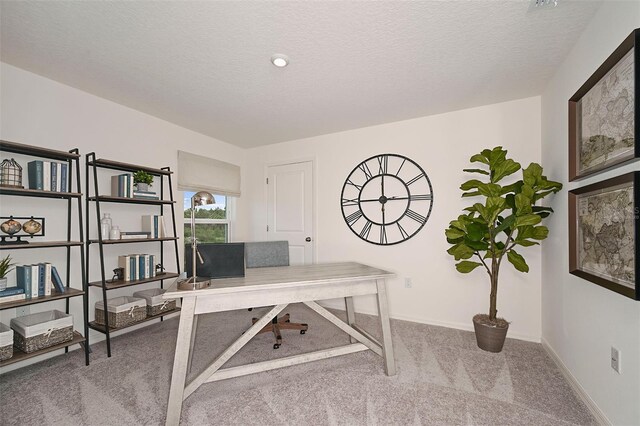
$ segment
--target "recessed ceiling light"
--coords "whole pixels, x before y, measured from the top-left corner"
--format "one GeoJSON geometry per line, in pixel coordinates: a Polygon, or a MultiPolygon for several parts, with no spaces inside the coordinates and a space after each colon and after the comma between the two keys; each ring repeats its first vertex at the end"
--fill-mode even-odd
{"type": "Polygon", "coordinates": [[[289,62],[289,58],[285,55],[281,54],[274,54],[271,58],[271,62],[277,67],[282,68],[287,66],[289,62]]]}

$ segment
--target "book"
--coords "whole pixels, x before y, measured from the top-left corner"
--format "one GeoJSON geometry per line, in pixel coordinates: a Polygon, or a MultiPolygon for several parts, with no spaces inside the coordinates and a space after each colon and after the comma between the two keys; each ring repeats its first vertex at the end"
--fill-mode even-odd
{"type": "Polygon", "coordinates": [[[138,273],[138,279],[142,280],[148,278],[147,274],[146,276],[147,270],[146,255],[142,254],[137,258],[139,259],[138,266],[139,264],[138,273]]]}
{"type": "Polygon", "coordinates": [[[50,162],[51,172],[51,191],[56,192],[60,191],[59,190],[58,177],[58,173],[57,169],[58,163],[54,162],[50,162]]]}
{"type": "Polygon", "coordinates": [[[23,289],[26,298],[31,298],[31,268],[28,264],[23,266],[17,266],[16,269],[17,286],[23,289]]]}
{"type": "Polygon", "coordinates": [[[122,176],[118,175],[116,176],[112,176],[111,179],[111,195],[115,197],[122,197],[122,182],[121,177],[122,176]]]}
{"type": "Polygon", "coordinates": [[[137,254],[131,254],[129,255],[130,261],[130,276],[132,281],[138,280],[139,272],[138,273],[139,265],[139,255],[137,254]]]}
{"type": "Polygon", "coordinates": [[[124,281],[129,281],[131,280],[130,271],[130,257],[127,255],[122,255],[118,256],[118,266],[119,268],[123,268],[123,273],[124,281]]]}
{"type": "Polygon", "coordinates": [[[154,277],[156,276],[155,269],[155,256],[153,255],[148,255],[149,257],[149,277],[154,277]]]}
{"type": "Polygon", "coordinates": [[[57,292],[62,293],[66,292],[66,287],[65,287],[57,270],[55,266],[52,266],[51,271],[51,280],[57,292]]]}
{"type": "Polygon", "coordinates": [[[121,235],[121,240],[141,239],[145,239],[150,238],[149,235],[150,234],[146,234],[136,235],[127,234],[125,235],[121,235]]]}
{"type": "Polygon", "coordinates": [[[42,263],[36,265],[38,269],[38,297],[46,295],[45,294],[45,265],[42,263]]]}
{"type": "Polygon", "coordinates": [[[47,191],[51,191],[51,162],[47,161],[43,161],[43,190],[47,191]]]}
{"type": "Polygon", "coordinates": [[[43,161],[39,160],[35,160],[28,163],[28,171],[29,189],[43,190],[43,161]]]}
{"type": "Polygon", "coordinates": [[[4,290],[0,291],[0,298],[11,296],[19,294],[23,294],[23,296],[25,292],[23,288],[15,287],[9,287],[4,290]]]}
{"type": "Polygon", "coordinates": [[[70,190],[67,186],[68,174],[67,170],[68,166],[66,163],[60,163],[59,172],[60,170],[60,187],[61,192],[69,192],[70,190]]]}
{"type": "Polygon", "coordinates": [[[26,299],[27,298],[25,294],[14,294],[16,295],[9,296],[2,298],[0,298],[0,304],[5,303],[17,301],[26,299]]]}
{"type": "Polygon", "coordinates": [[[27,266],[31,268],[31,297],[36,299],[39,295],[39,267],[36,263],[36,265],[29,265],[27,266]]]}
{"type": "Polygon", "coordinates": [[[143,191],[138,189],[134,189],[134,194],[145,195],[149,195],[156,196],[157,194],[156,192],[152,191],[143,191]]]}
{"type": "Polygon", "coordinates": [[[52,264],[48,262],[44,262],[45,271],[45,275],[44,280],[45,284],[44,293],[45,296],[50,296],[52,292],[52,285],[51,281],[52,273],[52,264]]]}
{"type": "Polygon", "coordinates": [[[163,216],[157,215],[143,215],[141,220],[142,226],[142,230],[145,232],[149,232],[152,238],[164,238],[164,225],[163,216]]]}
{"type": "Polygon", "coordinates": [[[152,196],[144,194],[138,194],[134,193],[133,198],[139,199],[154,200],[158,200],[160,199],[159,196],[152,196]]]}

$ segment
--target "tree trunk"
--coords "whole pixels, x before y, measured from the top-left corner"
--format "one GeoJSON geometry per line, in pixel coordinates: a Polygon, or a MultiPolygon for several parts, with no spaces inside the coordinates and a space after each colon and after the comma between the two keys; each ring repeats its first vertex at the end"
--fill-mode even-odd
{"type": "Polygon", "coordinates": [[[498,280],[498,276],[499,268],[497,260],[494,257],[492,260],[492,272],[490,276],[491,286],[490,297],[490,301],[489,320],[495,320],[497,316],[497,300],[498,280]]]}

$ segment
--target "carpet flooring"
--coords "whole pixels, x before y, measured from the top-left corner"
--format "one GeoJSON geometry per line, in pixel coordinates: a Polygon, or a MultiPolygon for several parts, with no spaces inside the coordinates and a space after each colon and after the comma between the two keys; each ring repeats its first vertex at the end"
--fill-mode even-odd
{"type": "MultiPolygon", "coordinates": [[[[587,408],[577,397],[540,344],[508,339],[502,353],[494,354],[477,349],[473,332],[393,320],[391,324],[398,371],[395,377],[385,377],[381,358],[369,351],[204,385],[184,402],[182,418],[183,425],[557,425],[596,424],[587,408]]],[[[112,339],[112,357],[107,359],[105,342],[92,345],[91,366],[85,367],[82,350],[51,359],[0,376],[0,423],[5,425],[160,425],[164,421],[178,320],[171,319],[112,339]]],[[[274,358],[348,343],[348,337],[316,313],[300,305],[292,305],[286,310],[292,314],[292,321],[309,323],[310,328],[306,335],[284,330],[282,348],[272,350],[272,335],[258,335],[231,360],[228,366],[274,358]]],[[[256,312],[245,310],[205,315],[201,318],[192,372],[199,372],[245,329],[256,312]]],[[[357,321],[374,335],[380,335],[374,316],[358,315],[357,321]]]]}

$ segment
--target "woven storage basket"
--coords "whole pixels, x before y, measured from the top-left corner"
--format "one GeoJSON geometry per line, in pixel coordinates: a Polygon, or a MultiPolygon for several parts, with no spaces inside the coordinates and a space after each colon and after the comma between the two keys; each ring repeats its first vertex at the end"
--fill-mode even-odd
{"type": "Polygon", "coordinates": [[[56,310],[41,312],[12,319],[10,325],[14,332],[14,346],[24,352],[29,353],[62,343],[73,340],[73,319],[72,315],[56,310]]]}
{"type": "Polygon", "coordinates": [[[9,359],[13,356],[13,330],[5,324],[0,323],[0,361],[3,361],[9,359]]]}
{"type": "Polygon", "coordinates": [[[141,298],[145,300],[146,304],[147,315],[150,317],[162,314],[175,309],[176,307],[176,300],[164,300],[161,296],[167,291],[163,289],[149,289],[147,290],[139,291],[134,293],[133,296],[141,298]]]}
{"type": "MultiPolygon", "coordinates": [[[[118,328],[127,326],[146,319],[146,304],[144,300],[139,298],[127,296],[123,296],[107,300],[107,305],[109,328],[118,328]]],[[[105,318],[102,300],[95,303],[95,322],[101,325],[105,325],[105,318]]]]}

